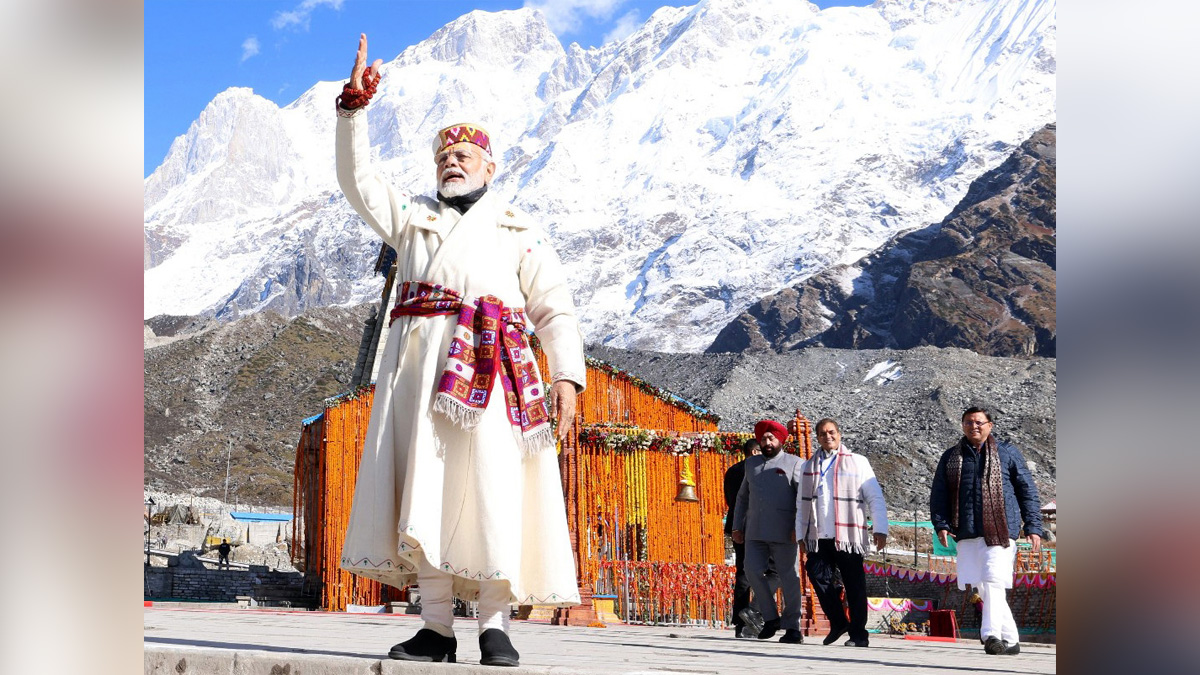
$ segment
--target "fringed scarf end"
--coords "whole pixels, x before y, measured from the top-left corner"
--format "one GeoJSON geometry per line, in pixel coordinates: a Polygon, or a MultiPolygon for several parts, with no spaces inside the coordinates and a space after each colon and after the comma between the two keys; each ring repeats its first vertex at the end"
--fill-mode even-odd
{"type": "Polygon", "coordinates": [[[835,541],[835,548],[840,551],[859,555],[864,557],[868,554],[866,548],[861,543],[855,542],[849,542],[835,541]]]}
{"type": "Polygon", "coordinates": [[[539,430],[527,436],[514,428],[514,436],[522,452],[523,456],[528,457],[534,456],[549,448],[555,447],[556,441],[555,436],[552,429],[548,427],[539,430]]]}
{"type": "Polygon", "coordinates": [[[448,395],[439,393],[435,398],[433,407],[434,411],[445,415],[453,422],[464,430],[474,429],[480,422],[482,415],[482,409],[468,407],[468,406],[448,395]]]}

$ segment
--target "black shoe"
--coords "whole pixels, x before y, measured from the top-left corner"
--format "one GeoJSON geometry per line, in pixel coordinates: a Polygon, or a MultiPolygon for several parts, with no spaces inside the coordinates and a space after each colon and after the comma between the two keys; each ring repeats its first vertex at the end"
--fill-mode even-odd
{"type": "Polygon", "coordinates": [[[848,627],[844,627],[840,629],[832,630],[823,640],[823,645],[830,645],[837,641],[838,639],[848,631],[848,627]]]}
{"type": "Polygon", "coordinates": [[[844,646],[859,647],[864,648],[869,647],[869,639],[856,640],[852,638],[847,640],[844,644],[844,646]]]}
{"type": "Polygon", "coordinates": [[[744,623],[740,636],[743,637],[757,637],[764,627],[764,622],[761,614],[752,608],[748,607],[739,612],[739,616],[744,623]]]}
{"type": "Polygon", "coordinates": [[[519,654],[512,645],[508,637],[502,630],[493,628],[486,630],[478,636],[481,654],[480,665],[518,667],[519,654]]]}
{"type": "Polygon", "coordinates": [[[455,663],[457,642],[455,637],[445,637],[432,630],[423,628],[412,638],[404,642],[394,645],[389,652],[389,657],[393,659],[414,661],[455,663]]]}
{"type": "Polygon", "coordinates": [[[803,635],[799,630],[791,629],[787,629],[778,642],[790,644],[803,644],[803,635]]]}
{"type": "Polygon", "coordinates": [[[1005,647],[1002,653],[1005,655],[1018,655],[1020,652],[1020,647],[1019,643],[1009,643],[1008,644],[1006,640],[1004,643],[1005,647]]]}
{"type": "Polygon", "coordinates": [[[762,629],[757,635],[757,639],[762,640],[768,639],[774,635],[779,630],[781,623],[779,618],[766,621],[765,622],[762,629]]]}
{"type": "Polygon", "coordinates": [[[1005,643],[999,638],[995,636],[988,636],[984,644],[985,652],[991,655],[996,655],[1003,654],[1006,648],[1005,643]]]}

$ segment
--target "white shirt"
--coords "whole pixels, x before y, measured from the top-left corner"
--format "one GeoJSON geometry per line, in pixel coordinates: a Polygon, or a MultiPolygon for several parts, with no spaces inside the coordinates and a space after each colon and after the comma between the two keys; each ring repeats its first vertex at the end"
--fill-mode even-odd
{"type": "MultiPolygon", "coordinates": [[[[830,453],[821,448],[817,455],[817,467],[818,477],[814,497],[816,512],[817,539],[834,539],[836,535],[833,484],[836,452],[830,453]]],[[[859,489],[861,497],[866,503],[866,509],[872,521],[872,531],[877,534],[888,534],[888,521],[886,505],[882,491],[868,461],[864,459],[858,463],[858,469],[863,479],[859,489]]]]}
{"type": "Polygon", "coordinates": [[[815,490],[816,518],[818,539],[831,539],[835,537],[835,515],[833,501],[833,466],[836,461],[836,453],[828,453],[823,449],[819,452],[817,468],[818,476],[815,490]]]}

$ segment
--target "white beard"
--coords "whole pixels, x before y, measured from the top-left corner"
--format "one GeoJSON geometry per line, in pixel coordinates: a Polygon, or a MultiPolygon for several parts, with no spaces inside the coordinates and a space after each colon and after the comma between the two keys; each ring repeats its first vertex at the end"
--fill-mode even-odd
{"type": "Polygon", "coordinates": [[[473,175],[467,174],[462,182],[450,183],[446,183],[444,177],[439,179],[438,190],[441,195],[445,197],[458,197],[479,189],[484,185],[484,176],[482,170],[473,175]]]}

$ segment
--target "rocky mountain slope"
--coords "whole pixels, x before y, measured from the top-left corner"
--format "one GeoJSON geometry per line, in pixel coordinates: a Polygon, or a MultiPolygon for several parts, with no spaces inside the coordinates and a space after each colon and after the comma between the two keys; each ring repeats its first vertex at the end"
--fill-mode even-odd
{"type": "Polygon", "coordinates": [[[997,418],[996,434],[1016,444],[1034,466],[1034,475],[1045,502],[1056,494],[1056,359],[983,356],[963,349],[927,347],[904,350],[848,350],[813,347],[784,353],[700,354],[647,353],[594,346],[588,350],[591,355],[631,371],[720,415],[722,430],[751,431],[755,422],[766,417],[785,422],[798,409],[813,422],[828,416],[839,421],[848,447],[869,457],[892,509],[927,511],[929,484],[941,452],[961,438],[961,411],[972,404],[988,407],[997,418]]]}
{"type": "Polygon", "coordinates": [[[368,311],[367,306],[356,308],[319,308],[290,319],[271,312],[258,313],[227,325],[180,317],[160,317],[147,324],[144,375],[145,482],[149,488],[172,491],[188,490],[199,496],[224,497],[227,453],[229,457],[229,500],[261,504],[291,504],[292,474],[301,420],[322,411],[322,400],[347,389],[368,311]]]}
{"type": "MultiPolygon", "coordinates": [[[[1038,482],[1046,496],[1055,494],[1055,360],[1035,357],[1022,359],[982,356],[965,350],[924,347],[908,350],[845,350],[814,348],[784,353],[706,354],[652,353],[593,346],[588,353],[641,376],[721,415],[723,430],[748,430],[764,416],[785,421],[797,407],[812,420],[829,415],[841,421],[849,446],[871,457],[894,509],[924,509],[929,479],[940,450],[957,440],[960,410],[977,402],[991,407],[998,416],[998,433],[1016,442],[1034,464],[1038,482]]],[[[147,336],[145,355],[145,467],[147,488],[222,498],[228,440],[233,439],[230,476],[230,501],[264,504],[290,504],[294,455],[302,419],[321,412],[324,398],[347,390],[369,305],[351,309],[320,308],[289,320],[268,312],[225,323],[163,318],[151,322],[163,336],[147,336]]]]}
{"type": "MultiPolygon", "coordinates": [[[[712,326],[723,326],[765,296],[789,288],[830,266],[858,261],[897,234],[940,220],[961,200],[972,180],[1004,161],[1016,146],[1056,117],[1056,4],[1054,0],[882,0],[869,7],[818,8],[795,0],[703,0],[692,7],[662,7],[628,38],[600,49],[563,48],[536,10],[468,13],[384,64],[381,89],[369,108],[372,147],[383,173],[402,189],[423,194],[433,189],[428,141],[449,116],[475,118],[491,130],[501,164],[495,189],[543,222],[565,262],[590,342],[669,351],[701,351],[712,342],[712,326]]],[[[380,279],[371,275],[378,239],[346,205],[334,177],[332,101],[340,82],[320,82],[282,109],[245,88],[218,94],[144,183],[145,318],[161,314],[216,317],[226,321],[264,310],[292,317],[312,307],[356,304],[377,297],[380,279]]]]}
{"type": "Polygon", "coordinates": [[[835,265],[796,286],[764,298],[724,328],[709,347],[710,353],[770,349],[781,351],[815,345],[846,348],[908,348],[920,345],[959,347],[996,356],[1056,355],[1056,124],[1039,130],[1003,163],[974,181],[965,197],[942,222],[899,236],[871,255],[851,265],[835,265]]]}

